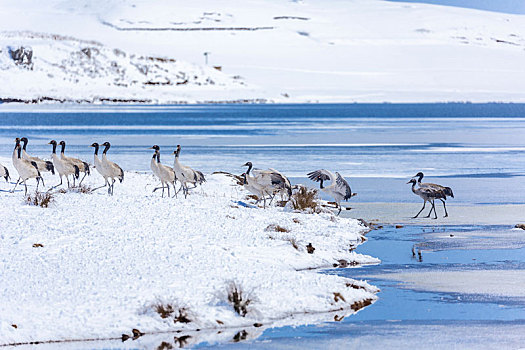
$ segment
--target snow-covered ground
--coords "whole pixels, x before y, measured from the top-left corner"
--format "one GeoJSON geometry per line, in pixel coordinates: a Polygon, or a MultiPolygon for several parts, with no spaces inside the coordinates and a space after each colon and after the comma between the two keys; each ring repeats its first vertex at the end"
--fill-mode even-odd
{"type": "MultiPolygon", "coordinates": [[[[161,198],[159,192],[151,193],[157,182],[151,174],[126,171],[124,183],[115,185],[115,195],[111,197],[102,189],[90,194],[54,192],[54,202],[47,208],[25,204],[23,192],[8,193],[13,185],[0,181],[0,301],[0,345],[36,341],[111,338],[130,333],[133,328],[148,333],[176,330],[221,329],[225,332],[206,333],[205,340],[212,341],[225,337],[231,327],[249,327],[258,322],[265,328],[280,325],[297,325],[326,319],[326,312],[337,311],[338,318],[354,313],[360,306],[359,302],[376,300],[377,288],[364,282],[315,272],[314,268],[331,267],[340,259],[361,264],[378,263],[378,259],[356,253],[353,249],[364,241],[366,230],[357,220],[334,217],[331,213],[306,214],[275,207],[265,209],[246,206],[246,192],[224,175],[208,175],[208,181],[186,198],[161,198]],[[230,282],[235,282],[251,300],[246,317],[239,316],[228,302],[227,292],[230,282]],[[153,306],[158,303],[174,305],[174,314],[162,319],[153,306]],[[179,308],[185,308],[189,323],[175,322],[179,308]],[[306,247],[310,242],[316,250],[308,254],[306,247]],[[275,224],[285,229],[275,231],[275,224]]],[[[84,180],[92,187],[104,183],[94,168],[92,174],[84,180]]],[[[58,183],[58,177],[47,173],[43,175],[48,186],[58,183]]],[[[17,176],[9,159],[1,158],[0,162],[8,167],[13,178],[17,176]]],[[[28,190],[34,191],[33,180],[28,190]]]]}
{"type": "Polygon", "coordinates": [[[221,101],[320,102],[525,101],[525,16],[452,7],[376,0],[336,0],[328,2],[320,0],[288,1],[267,0],[235,1],[199,1],[97,0],[88,2],[77,0],[22,0],[0,2],[0,74],[3,82],[0,88],[0,98],[29,100],[42,98],[86,101],[127,100],[161,103],[221,101]],[[34,63],[32,72],[17,66],[9,59],[9,48],[32,46],[34,63]],[[81,53],[85,48],[95,48],[91,56],[81,53]],[[209,67],[204,67],[204,53],[208,53],[209,67]],[[210,66],[221,66],[220,72],[210,66]]]}

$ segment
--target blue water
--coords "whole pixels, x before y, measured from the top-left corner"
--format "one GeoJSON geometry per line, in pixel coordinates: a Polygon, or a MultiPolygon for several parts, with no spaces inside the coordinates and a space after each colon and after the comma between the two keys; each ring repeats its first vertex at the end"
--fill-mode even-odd
{"type": "MultiPolygon", "coordinates": [[[[482,249],[465,249],[464,245],[495,239],[503,232],[508,232],[510,226],[467,226],[429,227],[407,226],[401,229],[388,226],[383,229],[372,231],[367,235],[369,240],[358,248],[358,252],[380,257],[383,261],[380,265],[346,269],[334,269],[325,272],[357,279],[365,279],[381,289],[378,302],[339,322],[304,326],[269,329],[253,342],[221,344],[221,348],[300,348],[306,346],[310,348],[341,348],[341,343],[346,348],[362,348],[365,344],[374,343],[383,348],[400,348],[392,345],[404,337],[416,337],[418,347],[429,348],[451,347],[458,348],[499,348],[516,335],[518,345],[525,341],[525,299],[471,294],[418,291],[406,287],[400,282],[384,280],[380,277],[370,278],[371,274],[376,275],[391,272],[416,271],[444,271],[488,269],[502,270],[509,269],[521,269],[525,272],[525,237],[518,235],[509,239],[506,243],[520,248],[482,249]],[[463,233],[474,233],[468,240],[436,235],[435,232],[457,235],[463,233]],[[422,246],[422,261],[412,256],[413,245],[422,246]],[[476,237],[477,231],[483,231],[485,236],[476,237]],[[517,330],[508,327],[519,327],[518,334],[511,334],[517,330]],[[465,329],[454,335],[453,329],[465,329]],[[493,341],[487,338],[497,339],[494,344],[487,346],[493,341]],[[334,346],[334,340],[341,341],[334,346]]],[[[201,347],[217,346],[204,343],[201,347]]]]}
{"type": "Polygon", "coordinates": [[[306,182],[305,173],[322,167],[339,172],[349,179],[353,191],[360,194],[352,200],[360,202],[413,201],[414,197],[407,188],[406,179],[421,170],[432,180],[455,188],[456,203],[521,203],[525,194],[525,104],[317,104],[312,105],[221,105],[165,106],[26,106],[4,105],[0,107],[0,157],[10,157],[15,137],[27,136],[30,140],[28,152],[42,157],[49,156],[52,147],[46,143],[52,139],[67,141],[66,153],[92,160],[91,142],[111,141],[110,157],[127,170],[149,171],[151,152],[147,148],[154,144],[161,145],[162,161],[171,165],[173,159],[171,154],[177,144],[183,145],[181,161],[207,173],[220,170],[241,174],[246,160],[261,168],[273,167],[288,175],[295,182],[306,182]]]}

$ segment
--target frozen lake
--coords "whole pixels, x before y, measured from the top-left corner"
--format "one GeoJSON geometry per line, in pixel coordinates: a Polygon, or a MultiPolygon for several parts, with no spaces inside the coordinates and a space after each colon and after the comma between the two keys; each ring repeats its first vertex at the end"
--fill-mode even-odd
{"type": "Polygon", "coordinates": [[[295,182],[306,182],[305,173],[321,168],[337,171],[348,178],[354,192],[359,194],[353,202],[410,202],[414,200],[405,179],[422,170],[429,179],[453,187],[456,195],[455,203],[497,203],[504,204],[523,203],[525,192],[525,104],[322,104],[318,105],[206,105],[174,106],[0,106],[0,156],[10,157],[14,137],[29,137],[28,151],[42,157],[51,153],[51,146],[46,143],[53,139],[67,141],[66,153],[92,160],[91,142],[112,142],[110,156],[126,170],[149,171],[150,145],[161,145],[162,161],[171,165],[176,144],[182,144],[181,161],[207,173],[220,170],[240,174],[245,170],[241,165],[248,161],[261,168],[273,167],[288,175],[295,182]]]}

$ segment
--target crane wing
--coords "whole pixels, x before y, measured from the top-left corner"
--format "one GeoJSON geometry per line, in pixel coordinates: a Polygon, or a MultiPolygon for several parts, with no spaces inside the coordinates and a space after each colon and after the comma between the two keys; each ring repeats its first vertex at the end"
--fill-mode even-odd
{"type": "Polygon", "coordinates": [[[337,172],[336,173],[336,187],[339,192],[344,196],[343,199],[345,200],[349,200],[352,196],[351,188],[350,187],[347,181],[337,172]]]}
{"type": "Polygon", "coordinates": [[[321,180],[326,181],[330,180],[333,181],[333,176],[332,178],[331,173],[324,169],[320,169],[309,173],[307,175],[309,179],[315,181],[319,182],[321,180]]]}

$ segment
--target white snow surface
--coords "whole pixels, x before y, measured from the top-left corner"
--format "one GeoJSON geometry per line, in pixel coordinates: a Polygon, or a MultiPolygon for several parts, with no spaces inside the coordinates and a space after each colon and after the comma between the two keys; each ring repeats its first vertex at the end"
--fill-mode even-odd
{"type": "Polygon", "coordinates": [[[114,99],[142,101],[149,103],[185,103],[219,101],[302,102],[348,102],[525,101],[525,16],[426,4],[389,2],[381,0],[312,0],[296,1],[274,0],[227,1],[133,0],[47,0],[7,0],[0,2],[0,53],[1,98],[38,99],[44,97],[58,100],[96,102],[114,99]],[[9,57],[9,49],[24,45],[34,48],[34,67],[31,72],[13,64],[9,57]],[[85,47],[95,47],[99,52],[90,58],[80,53],[85,47]],[[176,60],[156,65],[159,60],[148,61],[148,57],[176,60]],[[204,52],[208,52],[209,67],[204,66],[204,52]],[[149,80],[164,85],[145,85],[149,80]],[[176,85],[186,80],[182,77],[193,77],[187,83],[176,85]],[[147,75],[139,66],[149,66],[147,75]],[[221,73],[210,66],[222,66],[221,73]]]}
{"type": "MultiPolygon", "coordinates": [[[[355,301],[376,300],[377,288],[365,282],[316,272],[313,268],[330,267],[339,259],[362,264],[379,263],[379,259],[349,251],[363,242],[366,231],[356,220],[334,217],[332,213],[304,214],[277,207],[266,208],[244,207],[246,192],[224,175],[209,175],[202,189],[193,190],[187,198],[161,198],[159,192],[151,193],[158,182],[153,175],[126,171],[124,183],[115,185],[115,196],[108,196],[104,188],[88,195],[76,192],[55,193],[53,202],[47,209],[24,203],[23,191],[7,192],[13,185],[0,181],[0,320],[0,345],[38,341],[111,338],[130,333],[133,328],[149,333],[183,329],[187,330],[238,327],[261,323],[266,327],[281,325],[298,325],[327,319],[325,312],[338,310],[338,316],[353,314],[351,306],[355,301]],[[253,301],[249,306],[247,317],[238,316],[227,301],[226,290],[231,281],[237,283],[253,301]],[[186,308],[192,323],[174,323],[173,317],[162,319],[151,306],[156,302],[167,303],[186,308]],[[271,224],[285,227],[289,232],[267,231],[271,224]],[[305,247],[310,242],[315,248],[314,254],[308,254],[305,247]],[[297,241],[298,250],[289,242],[292,238],[297,241]],[[340,293],[344,300],[335,297],[334,293],[340,293]]],[[[85,180],[92,187],[103,184],[103,178],[94,170],[85,180]]],[[[45,172],[44,178],[48,187],[58,183],[58,177],[45,172]]],[[[7,167],[15,180],[16,172],[8,158],[0,160],[7,167]]],[[[30,180],[29,192],[34,193],[34,180],[30,180]]]]}

